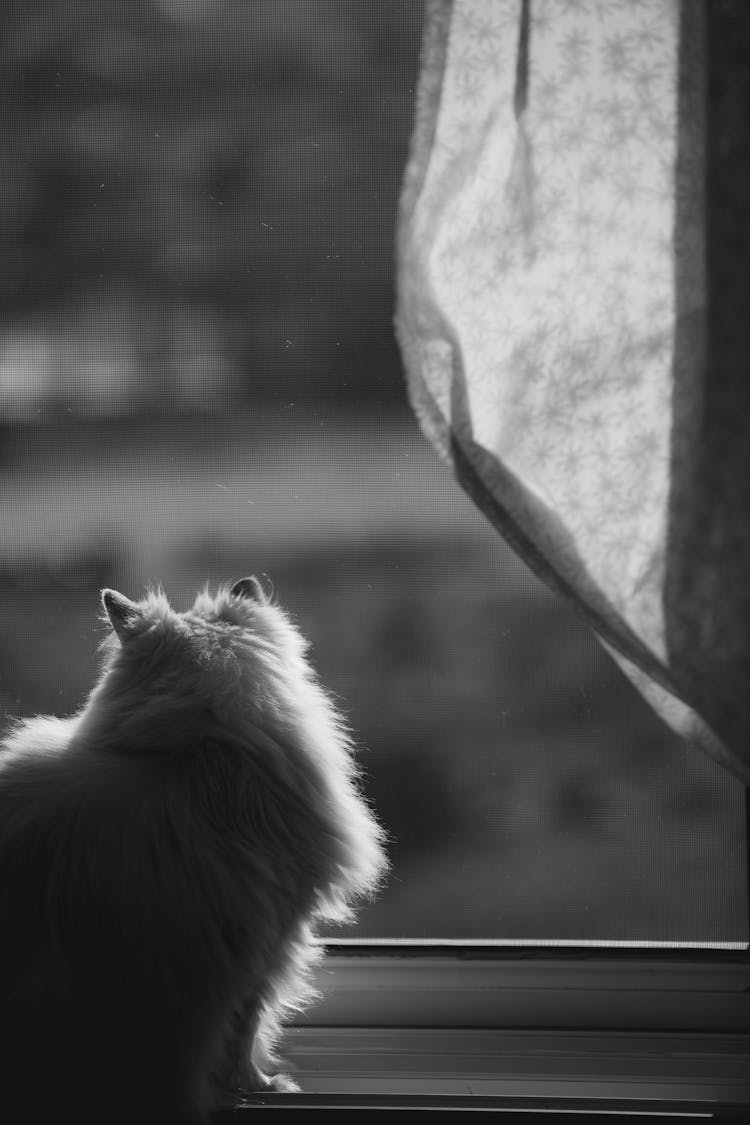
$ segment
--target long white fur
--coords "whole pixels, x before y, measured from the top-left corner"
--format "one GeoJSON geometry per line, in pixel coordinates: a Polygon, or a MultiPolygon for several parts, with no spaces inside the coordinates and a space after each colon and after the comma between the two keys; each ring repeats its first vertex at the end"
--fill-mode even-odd
{"type": "Polygon", "coordinates": [[[312,935],[319,921],[349,921],[356,898],[374,893],[386,869],[382,832],[363,798],[347,728],[310,668],[304,641],[286,614],[249,579],[211,594],[205,589],[188,612],[175,613],[162,591],[151,591],[139,603],[104,590],[105,619],[113,625],[98,682],[80,712],[66,720],[47,716],[21,721],[6,739],[0,754],[0,1100],[17,1099],[16,1121],[33,1121],[50,1107],[58,1114],[71,1107],[79,1120],[203,1123],[213,1109],[231,1104],[239,1089],[295,1088],[284,1075],[267,1076],[280,1026],[290,1011],[310,1000],[309,971],[320,951],[312,935]]]}

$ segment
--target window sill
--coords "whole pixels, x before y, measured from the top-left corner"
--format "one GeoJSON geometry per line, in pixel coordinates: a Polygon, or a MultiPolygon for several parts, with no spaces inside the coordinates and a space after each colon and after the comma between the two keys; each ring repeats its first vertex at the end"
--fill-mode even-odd
{"type": "Polygon", "coordinates": [[[432,955],[430,951],[335,949],[319,969],[317,982],[323,998],[287,1032],[282,1047],[287,1066],[305,1093],[254,1099],[254,1106],[297,1108],[313,1113],[342,1110],[438,1108],[460,1114],[480,1109],[530,1120],[543,1112],[545,1122],[575,1113],[646,1118],[652,1113],[747,1119],[750,1106],[750,965],[746,953],[578,951],[505,950],[488,955],[432,955]]]}
{"type": "Polygon", "coordinates": [[[301,1087],[308,1094],[344,1094],[476,1097],[522,1100],[545,1098],[557,1101],[681,1102],[693,1105],[750,1104],[750,1038],[682,1033],[667,1035],[648,1033],[545,1031],[470,1029],[296,1028],[287,1039],[286,1056],[301,1087]]]}
{"type": "Polygon", "coordinates": [[[661,950],[469,948],[460,947],[439,953],[428,947],[394,945],[390,947],[334,946],[317,970],[316,985],[321,997],[298,1022],[298,1027],[420,1027],[458,1028],[653,1031],[684,1031],[750,1034],[750,958],[746,951],[661,950]]]}

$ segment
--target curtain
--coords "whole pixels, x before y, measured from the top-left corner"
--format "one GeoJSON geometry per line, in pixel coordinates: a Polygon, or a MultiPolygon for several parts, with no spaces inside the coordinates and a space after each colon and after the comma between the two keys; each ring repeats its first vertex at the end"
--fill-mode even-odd
{"type": "Polygon", "coordinates": [[[687,739],[697,743],[748,785],[750,779],[750,4],[739,0],[436,0],[427,8],[414,127],[399,216],[396,327],[413,407],[425,432],[474,501],[539,576],[574,605],[658,712],[687,739]]]}

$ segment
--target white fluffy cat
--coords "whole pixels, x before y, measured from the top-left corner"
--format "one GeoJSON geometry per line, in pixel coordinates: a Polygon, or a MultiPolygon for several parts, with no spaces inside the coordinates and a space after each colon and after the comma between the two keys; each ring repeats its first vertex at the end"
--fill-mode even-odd
{"type": "Polygon", "coordinates": [[[0,1108],[10,1121],[60,1120],[191,1124],[206,1121],[212,1110],[232,1104],[238,1090],[296,1089],[290,1078],[263,1073],[274,1065],[273,1046],[285,1015],[309,998],[308,972],[319,950],[312,937],[315,922],[349,920],[354,899],[375,890],[385,870],[383,835],[361,795],[350,741],[341,719],[311,671],[299,632],[253,577],[211,595],[202,592],[188,612],[176,613],[160,591],[136,602],[108,589],[101,596],[112,633],[106,642],[102,675],[80,712],[69,718],[42,717],[21,721],[5,740],[0,758],[0,1108]]]}

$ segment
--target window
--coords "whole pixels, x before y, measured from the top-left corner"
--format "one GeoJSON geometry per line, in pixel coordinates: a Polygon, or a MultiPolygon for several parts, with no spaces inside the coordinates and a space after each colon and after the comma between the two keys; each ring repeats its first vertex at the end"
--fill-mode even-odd
{"type": "Polygon", "coordinates": [[[293,2],[256,5],[153,0],[126,10],[109,3],[86,15],[86,35],[73,35],[79,0],[68,0],[39,21],[27,10],[13,14],[2,158],[8,191],[3,204],[5,315],[0,347],[0,424],[2,428],[0,705],[5,716],[74,710],[95,677],[97,590],[109,584],[132,596],[157,580],[181,608],[201,584],[264,571],[309,636],[322,679],[344,703],[361,746],[368,792],[392,835],[393,877],[353,930],[323,934],[333,954],[320,973],[325,997],[287,1036],[289,1058],[310,1094],[474,1097],[601,1104],[747,1104],[749,925],[746,806],[744,788],[663,726],[574,615],[539,583],[487,525],[423,439],[406,402],[391,324],[393,232],[418,63],[421,4],[293,2]]]}

